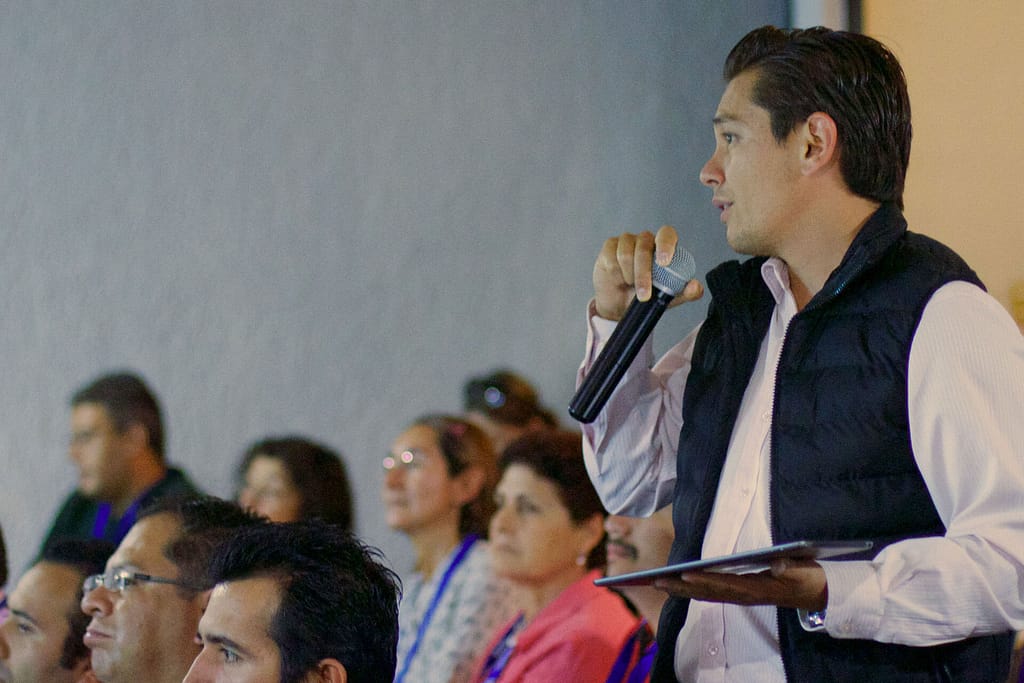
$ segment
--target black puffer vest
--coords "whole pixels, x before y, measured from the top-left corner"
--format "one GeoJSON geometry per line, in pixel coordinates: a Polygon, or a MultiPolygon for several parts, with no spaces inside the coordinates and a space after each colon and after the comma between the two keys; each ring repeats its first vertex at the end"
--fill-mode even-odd
{"type": "MultiPolygon", "coordinates": [[[[770,510],[773,541],[866,539],[875,541],[871,556],[890,543],[912,537],[941,535],[945,531],[915,463],[910,439],[907,394],[908,352],[924,307],[937,288],[956,279],[982,285],[972,270],[952,251],[929,238],[906,231],[906,223],[897,207],[884,204],[868,221],[820,292],[794,317],[786,333],[776,381],[772,423],[770,510]]],[[[674,514],[676,537],[670,558],[673,563],[699,558],[732,430],[776,303],[759,273],[765,258],[722,264],[706,277],[713,299],[697,339],[683,403],[684,425],[680,434],[674,514]]],[[[972,639],[938,647],[922,648],[834,638],[823,632],[809,633],[801,629],[794,609],[778,609],[781,654],[789,681],[1001,681],[1007,674],[1011,641],[1010,634],[972,639]]],[[[670,598],[663,611],[658,635],[659,655],[652,681],[673,681],[674,644],[687,612],[688,600],[670,598]]]]}

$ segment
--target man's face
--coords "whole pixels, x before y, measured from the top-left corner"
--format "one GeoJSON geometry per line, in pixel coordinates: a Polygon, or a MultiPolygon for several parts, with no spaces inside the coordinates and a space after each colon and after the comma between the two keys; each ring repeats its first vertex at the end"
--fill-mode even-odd
{"type": "Polygon", "coordinates": [[[281,589],[277,581],[267,576],[220,583],[212,592],[206,610],[199,623],[198,636],[202,644],[202,650],[193,663],[183,683],[278,683],[280,679],[280,651],[268,632],[280,602],[281,589]]]}
{"type": "MultiPolygon", "coordinates": [[[[92,618],[84,639],[91,651],[93,669],[102,683],[127,683],[169,681],[180,682],[199,649],[194,640],[204,601],[205,593],[186,598],[179,586],[138,580],[120,592],[109,590],[102,585],[86,593],[81,604],[82,610],[92,618]]],[[[163,555],[162,549],[181,534],[180,522],[173,514],[161,513],[144,518],[135,524],[107,562],[106,573],[124,569],[166,579],[179,579],[178,567],[163,555]]]]}
{"type": "Polygon", "coordinates": [[[701,182],[714,190],[713,203],[721,212],[721,219],[726,225],[727,240],[734,250],[742,254],[785,257],[788,245],[800,238],[795,232],[799,222],[798,212],[807,204],[800,197],[801,181],[802,137],[791,134],[780,144],[773,137],[769,112],[753,102],[752,95],[757,76],[756,70],[747,70],[732,80],[726,88],[715,115],[716,149],[699,174],[701,182]]]}
{"type": "Polygon", "coordinates": [[[118,501],[130,490],[129,452],[124,434],[118,431],[106,408],[102,404],[84,403],[73,407],[71,413],[71,435],[68,454],[79,470],[78,490],[85,496],[104,501],[118,501]]]}
{"type": "Polygon", "coordinates": [[[660,510],[648,518],[636,518],[614,515],[607,517],[605,521],[605,529],[608,535],[607,548],[607,576],[616,576],[629,572],[659,567],[666,564],[674,537],[674,531],[672,519],[672,506],[660,510]]]}
{"type": "Polygon", "coordinates": [[[76,570],[66,565],[40,561],[24,574],[9,597],[10,616],[0,628],[0,670],[7,669],[0,677],[4,683],[35,683],[39,682],[70,683],[77,680],[89,667],[89,657],[84,657],[73,663],[71,668],[64,668],[60,661],[69,632],[68,616],[77,608],[78,594],[84,577],[76,570]]]}

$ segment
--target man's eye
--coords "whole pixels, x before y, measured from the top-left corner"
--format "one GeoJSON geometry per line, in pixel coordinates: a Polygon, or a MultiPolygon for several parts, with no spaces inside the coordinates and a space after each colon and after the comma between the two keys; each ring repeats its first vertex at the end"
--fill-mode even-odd
{"type": "Polygon", "coordinates": [[[225,648],[221,648],[221,652],[224,662],[229,664],[236,663],[241,660],[239,656],[236,652],[225,648]]]}
{"type": "Polygon", "coordinates": [[[35,629],[33,625],[29,623],[25,622],[19,621],[16,626],[19,633],[29,635],[35,633],[35,629]]]}

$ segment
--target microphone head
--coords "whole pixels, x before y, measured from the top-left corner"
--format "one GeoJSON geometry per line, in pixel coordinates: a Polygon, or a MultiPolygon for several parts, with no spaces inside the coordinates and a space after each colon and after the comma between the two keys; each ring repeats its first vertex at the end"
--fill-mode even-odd
{"type": "Polygon", "coordinates": [[[667,266],[661,266],[655,262],[652,267],[652,278],[654,287],[674,297],[680,293],[694,276],[696,272],[696,266],[693,256],[684,248],[677,244],[672,260],[667,266]]]}

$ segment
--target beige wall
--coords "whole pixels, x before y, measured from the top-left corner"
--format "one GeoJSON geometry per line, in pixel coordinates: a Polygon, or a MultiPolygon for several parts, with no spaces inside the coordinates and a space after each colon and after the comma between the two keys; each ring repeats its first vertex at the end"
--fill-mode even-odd
{"type": "MultiPolygon", "coordinates": [[[[965,257],[978,272],[994,296],[1011,309],[1011,289],[1024,282],[1024,112],[1024,49],[1020,48],[1024,26],[1024,2],[1016,0],[865,0],[863,4],[863,31],[887,44],[899,56],[907,75],[914,114],[914,139],[905,199],[910,227],[947,243],[965,257]]],[[[1018,323],[1024,323],[1024,301],[1017,305],[1018,323]]]]}

